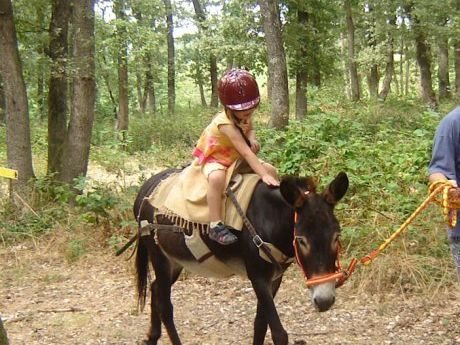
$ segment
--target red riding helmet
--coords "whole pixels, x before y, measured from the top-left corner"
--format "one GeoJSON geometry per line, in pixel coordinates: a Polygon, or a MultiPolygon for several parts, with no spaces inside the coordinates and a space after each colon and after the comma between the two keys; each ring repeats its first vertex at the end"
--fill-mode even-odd
{"type": "Polygon", "coordinates": [[[219,99],[224,106],[230,109],[238,111],[247,110],[253,108],[259,104],[260,100],[260,95],[258,86],[256,81],[252,74],[245,70],[239,69],[232,69],[225,73],[219,81],[218,86],[219,99]]]}

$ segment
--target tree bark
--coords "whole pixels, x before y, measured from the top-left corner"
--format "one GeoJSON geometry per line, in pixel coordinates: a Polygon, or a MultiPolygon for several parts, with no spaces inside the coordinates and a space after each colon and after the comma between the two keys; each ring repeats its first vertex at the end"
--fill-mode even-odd
{"type": "Polygon", "coordinates": [[[355,60],[355,28],[353,20],[352,12],[352,8],[350,0],[344,0],[344,6],[346,17],[347,34],[348,52],[348,64],[349,74],[351,86],[351,98],[354,102],[360,100],[360,90],[358,73],[357,68],[357,64],[355,60]]]}
{"type": "Polygon", "coordinates": [[[4,327],[3,322],[0,316],[0,345],[8,345],[9,343],[7,336],[7,333],[4,327]]]}
{"type": "Polygon", "coordinates": [[[289,119],[289,98],[288,81],[286,60],[281,31],[281,23],[277,0],[259,0],[263,21],[263,25],[268,56],[269,84],[270,96],[270,101],[272,109],[271,120],[271,124],[274,128],[281,129],[288,125],[289,119]]]}
{"type": "Polygon", "coordinates": [[[457,99],[459,99],[460,101],[460,39],[455,45],[454,47],[455,51],[455,90],[457,99]]]}
{"type": "Polygon", "coordinates": [[[94,9],[94,0],[82,0],[74,2],[73,13],[73,18],[72,22],[75,28],[73,40],[73,64],[75,67],[73,78],[72,110],[68,130],[68,134],[65,141],[63,155],[63,168],[58,176],[60,181],[71,184],[79,176],[86,176],[89,157],[91,134],[94,116],[95,94],[95,63],[94,59],[95,49],[95,45],[94,28],[95,24],[94,9]]]}
{"type": "Polygon", "coordinates": [[[6,116],[5,111],[6,106],[5,102],[5,94],[3,84],[3,80],[0,72],[0,125],[3,124],[5,124],[5,120],[6,116]]]}
{"type": "MultiPolygon", "coordinates": [[[[393,38],[389,32],[387,40],[387,53],[386,60],[385,75],[383,83],[382,88],[378,96],[379,99],[384,100],[386,99],[390,91],[391,87],[391,83],[393,79],[394,75],[395,68],[394,63],[394,53],[393,38]]],[[[396,20],[392,19],[389,21],[391,25],[395,25],[395,21],[396,20]]],[[[398,85],[396,80],[396,85],[398,90],[398,85]]],[[[401,80],[402,78],[402,72],[401,74],[401,80]]]]}
{"type": "MultiPolygon", "coordinates": [[[[215,55],[211,53],[209,58],[210,64],[211,89],[211,97],[210,106],[216,108],[218,105],[218,91],[217,87],[218,79],[218,74],[217,59],[215,55]]],[[[197,23],[201,31],[207,30],[203,25],[206,19],[206,16],[202,6],[199,0],[192,0],[195,12],[197,23]]],[[[199,84],[201,100],[203,105],[204,96],[201,93],[203,91],[203,87],[202,82],[200,86],[199,84]]]]}
{"type": "Polygon", "coordinates": [[[416,47],[416,60],[419,66],[422,97],[425,102],[429,104],[430,107],[435,108],[437,105],[435,94],[432,85],[431,62],[431,49],[427,39],[426,34],[421,26],[418,18],[412,15],[412,10],[413,4],[411,3],[405,7],[405,10],[408,18],[412,21],[416,47]]]}
{"type": "Polygon", "coordinates": [[[422,96],[425,102],[426,102],[433,108],[437,107],[437,103],[434,91],[432,85],[431,62],[431,56],[429,43],[427,42],[425,34],[420,31],[418,31],[415,38],[416,42],[416,56],[417,62],[419,66],[420,72],[420,77],[422,96]]]}
{"type": "MultiPolygon", "coordinates": [[[[308,75],[307,68],[304,63],[303,63],[307,54],[307,48],[306,35],[302,35],[302,38],[299,39],[298,55],[297,58],[299,63],[297,68],[296,75],[296,106],[295,115],[297,120],[301,120],[304,119],[307,113],[307,91],[308,75]]],[[[298,23],[302,31],[306,33],[307,31],[307,26],[309,15],[306,11],[298,10],[297,11],[297,17],[298,23]]]]}
{"type": "Polygon", "coordinates": [[[367,75],[369,94],[371,99],[376,99],[378,96],[379,79],[380,79],[377,62],[375,61],[374,57],[376,54],[376,48],[377,44],[376,37],[376,33],[374,11],[374,5],[371,3],[367,3],[368,12],[367,13],[368,20],[370,24],[366,31],[366,35],[368,39],[368,45],[371,49],[373,57],[371,65],[367,75]]]}
{"type": "Polygon", "coordinates": [[[116,130],[122,133],[122,138],[126,139],[126,133],[129,127],[129,111],[128,88],[128,72],[127,49],[127,36],[125,24],[126,24],[125,1],[123,0],[116,0],[114,3],[114,9],[116,17],[118,20],[117,30],[118,52],[117,58],[118,66],[118,108],[116,130]]]}
{"type": "Polygon", "coordinates": [[[53,0],[52,9],[52,14],[49,31],[50,33],[50,43],[48,53],[51,60],[51,72],[49,81],[48,102],[48,164],[47,173],[50,174],[56,173],[61,171],[62,155],[63,146],[67,131],[67,105],[68,97],[67,92],[68,88],[67,75],[68,46],[67,41],[69,23],[71,12],[71,3],[67,0],[53,0]]]}
{"type": "Polygon", "coordinates": [[[147,52],[145,59],[145,81],[144,96],[147,100],[147,110],[150,115],[154,115],[156,111],[156,101],[154,81],[154,76],[152,71],[153,67],[151,62],[152,60],[151,52],[147,52]]]}
{"type": "Polygon", "coordinates": [[[210,103],[211,107],[217,108],[218,106],[218,86],[217,88],[218,80],[218,73],[217,60],[215,55],[211,53],[210,58],[210,65],[211,87],[211,99],[210,103]]]}
{"type": "Polygon", "coordinates": [[[163,0],[165,7],[166,13],[167,35],[168,62],[168,114],[174,114],[175,110],[175,49],[173,31],[173,16],[171,0],[163,0]]]}
{"type": "Polygon", "coordinates": [[[7,158],[8,167],[14,169],[18,170],[18,180],[13,182],[13,185],[18,187],[21,194],[27,186],[27,182],[34,177],[32,161],[28,102],[26,88],[23,77],[22,65],[18,50],[16,30],[14,24],[14,18],[11,0],[0,0],[0,72],[3,78],[5,97],[7,158]]]}
{"type": "MultiPolygon", "coordinates": [[[[456,38],[454,42],[454,58],[455,80],[455,94],[458,101],[460,101],[460,39],[456,38]]],[[[456,8],[459,13],[460,11],[460,0],[456,0],[456,8]]]]}
{"type": "Polygon", "coordinates": [[[449,98],[450,94],[449,66],[449,55],[448,38],[441,38],[438,42],[438,82],[439,98],[444,99],[449,98]]]}

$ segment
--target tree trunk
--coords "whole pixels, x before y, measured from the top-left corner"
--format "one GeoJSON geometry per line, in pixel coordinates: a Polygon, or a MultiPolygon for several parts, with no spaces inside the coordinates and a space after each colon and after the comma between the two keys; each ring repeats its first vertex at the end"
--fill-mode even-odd
{"type": "MultiPolygon", "coordinates": [[[[136,86],[137,98],[139,107],[139,111],[143,114],[145,113],[146,109],[146,104],[147,98],[145,94],[142,92],[144,92],[145,84],[143,81],[141,70],[138,68],[136,68],[136,86]]],[[[137,60],[137,64],[141,64],[141,62],[137,60]]]]}
{"type": "Polygon", "coordinates": [[[367,78],[369,91],[370,97],[374,99],[378,97],[379,76],[377,64],[373,64],[370,69],[367,78]]]}
{"type": "Polygon", "coordinates": [[[116,17],[118,20],[117,30],[118,52],[117,58],[118,66],[118,108],[116,130],[122,133],[122,138],[126,140],[126,135],[129,125],[129,111],[128,88],[128,72],[127,49],[127,38],[126,27],[125,0],[114,1],[114,9],[116,17]]]}
{"type": "MultiPolygon", "coordinates": [[[[460,101],[460,40],[458,37],[454,42],[454,57],[455,79],[455,94],[458,101],[460,101]]],[[[460,11],[460,0],[456,0],[456,8],[459,13],[460,11]]]]}
{"type": "MultiPolygon", "coordinates": [[[[215,55],[211,53],[209,58],[210,64],[211,89],[211,97],[210,106],[216,108],[218,105],[218,91],[217,87],[218,79],[218,74],[217,59],[215,55]]],[[[203,8],[199,0],[192,0],[198,25],[198,27],[203,31],[208,29],[202,25],[205,22],[206,18],[203,8]]],[[[203,90],[203,86],[201,81],[201,86],[199,82],[201,101],[202,99],[202,105],[203,103],[204,97],[201,93],[203,90]]]]}
{"type": "Polygon", "coordinates": [[[218,75],[217,60],[215,55],[211,53],[210,60],[210,65],[211,87],[211,101],[210,103],[211,107],[217,108],[218,106],[218,86],[217,88],[218,80],[218,75]]]}
{"type": "Polygon", "coordinates": [[[5,124],[6,113],[5,112],[6,105],[4,89],[3,84],[3,80],[1,74],[0,75],[0,125],[5,124]]]}
{"type": "Polygon", "coordinates": [[[369,70],[367,75],[367,79],[370,98],[375,100],[378,96],[379,79],[380,79],[377,62],[375,61],[374,57],[376,54],[376,49],[377,43],[376,38],[376,34],[374,10],[374,5],[371,3],[367,3],[367,11],[366,16],[368,20],[369,24],[368,28],[366,29],[367,45],[371,48],[372,58],[372,62],[369,70]]]}
{"type": "Polygon", "coordinates": [[[71,184],[79,176],[86,176],[89,157],[91,134],[94,116],[95,96],[95,63],[94,59],[95,49],[95,45],[94,28],[95,24],[94,9],[94,0],[82,0],[74,2],[73,13],[73,24],[75,28],[73,38],[73,65],[74,67],[72,97],[72,108],[68,131],[64,147],[63,158],[63,168],[58,177],[63,182],[71,184]]]}
{"type": "Polygon", "coordinates": [[[156,98],[155,93],[154,78],[152,70],[153,68],[151,61],[152,61],[151,53],[150,52],[146,54],[145,63],[145,85],[144,96],[147,100],[147,110],[150,115],[154,115],[156,111],[156,98]]]}
{"type": "Polygon", "coordinates": [[[263,25],[268,56],[269,84],[271,83],[270,101],[272,109],[271,120],[271,124],[274,128],[281,129],[288,125],[289,119],[289,98],[288,81],[286,60],[281,31],[281,22],[279,14],[278,3],[276,0],[259,0],[263,21],[263,25]]]}
{"type": "MultiPolygon", "coordinates": [[[[386,99],[390,91],[391,87],[391,83],[393,79],[394,71],[394,57],[393,42],[393,38],[389,35],[387,42],[387,54],[386,58],[385,77],[383,83],[382,88],[378,96],[379,99],[384,100],[386,99]]],[[[402,74],[401,77],[402,79],[402,74]]]]}
{"type": "Polygon", "coordinates": [[[2,320],[0,316],[0,345],[8,345],[9,343],[7,336],[6,330],[5,329],[2,320]]]}
{"type": "Polygon", "coordinates": [[[297,9],[297,15],[299,27],[299,31],[301,31],[301,37],[298,41],[297,55],[298,66],[297,64],[296,79],[296,106],[295,115],[297,120],[300,120],[304,119],[307,113],[307,91],[308,75],[307,68],[305,62],[305,58],[307,55],[307,44],[306,40],[307,26],[309,16],[308,12],[297,9]]]}
{"type": "Polygon", "coordinates": [[[0,72],[3,78],[5,97],[7,161],[9,168],[18,170],[18,180],[12,183],[19,188],[19,192],[23,192],[29,180],[35,177],[32,164],[32,158],[30,134],[29,113],[26,88],[23,77],[22,64],[19,55],[16,32],[14,22],[13,10],[11,0],[0,0],[0,72]]]}
{"type": "Polygon", "coordinates": [[[51,71],[49,83],[48,102],[48,164],[47,173],[50,174],[61,172],[62,152],[67,130],[67,103],[68,99],[67,94],[68,87],[67,82],[67,71],[68,49],[67,39],[69,23],[71,12],[71,3],[67,0],[53,0],[52,9],[52,14],[49,31],[50,33],[50,44],[48,52],[51,62],[51,71]]]}
{"type": "Polygon", "coordinates": [[[416,56],[417,62],[419,66],[420,72],[420,77],[422,96],[425,101],[433,108],[437,107],[437,103],[434,91],[432,85],[431,62],[431,56],[429,43],[427,42],[425,34],[420,31],[416,33],[415,41],[416,39],[416,56]]]}
{"type": "Polygon", "coordinates": [[[455,90],[457,99],[459,99],[460,101],[460,39],[455,45],[454,47],[455,51],[455,90]]]}
{"type": "Polygon", "coordinates": [[[449,66],[449,55],[448,38],[438,39],[438,82],[439,98],[444,99],[449,98],[450,94],[449,66]]]}
{"type": "Polygon", "coordinates": [[[166,13],[167,35],[168,62],[168,114],[174,114],[175,110],[175,49],[173,31],[173,16],[171,0],[163,0],[165,7],[166,13]]]}
{"type": "Polygon", "coordinates": [[[348,52],[348,64],[349,74],[351,86],[351,98],[354,102],[360,100],[360,93],[359,80],[357,68],[357,64],[355,60],[355,28],[353,20],[351,3],[350,0],[344,0],[344,7],[346,15],[347,34],[348,52]]]}
{"type": "Polygon", "coordinates": [[[199,90],[201,102],[201,104],[203,107],[207,107],[207,104],[205,96],[203,83],[202,80],[199,80],[198,83],[199,90]]]}

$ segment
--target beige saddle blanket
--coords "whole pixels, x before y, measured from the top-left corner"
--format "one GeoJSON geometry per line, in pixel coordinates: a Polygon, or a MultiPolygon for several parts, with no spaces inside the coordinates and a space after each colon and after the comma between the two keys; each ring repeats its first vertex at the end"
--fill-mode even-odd
{"type": "MultiPolygon", "coordinates": [[[[201,171],[201,167],[194,162],[181,171],[173,174],[159,184],[149,197],[149,201],[157,210],[156,214],[165,216],[175,224],[184,228],[202,229],[207,229],[209,221],[209,212],[206,195],[207,195],[208,183],[206,178],[201,171]]],[[[226,185],[231,187],[243,211],[246,212],[255,187],[260,178],[257,174],[252,173],[248,174],[241,174],[237,173],[238,169],[242,164],[238,161],[228,168],[226,185]]],[[[226,224],[240,231],[243,226],[243,220],[230,199],[223,195],[222,210],[223,219],[226,224]]]]}
{"type": "MultiPolygon", "coordinates": [[[[210,277],[226,278],[236,274],[244,277],[247,273],[241,270],[241,267],[231,267],[216,258],[202,239],[202,232],[207,230],[209,222],[209,214],[206,196],[207,194],[208,183],[199,165],[193,163],[182,171],[172,174],[158,185],[149,197],[149,201],[156,210],[156,214],[164,216],[178,226],[184,229],[192,229],[192,233],[188,235],[184,233],[185,243],[199,264],[199,269],[195,272],[210,277]]],[[[247,173],[248,167],[244,162],[238,161],[228,168],[226,186],[230,186],[245,215],[255,187],[260,178],[257,174],[247,173]]],[[[224,223],[238,230],[243,229],[243,220],[230,198],[223,195],[222,212],[224,223]]],[[[291,262],[293,258],[288,258],[272,244],[264,242],[270,249],[274,257],[281,263],[291,262]]],[[[271,261],[259,247],[259,253],[264,260],[271,261]]]]}

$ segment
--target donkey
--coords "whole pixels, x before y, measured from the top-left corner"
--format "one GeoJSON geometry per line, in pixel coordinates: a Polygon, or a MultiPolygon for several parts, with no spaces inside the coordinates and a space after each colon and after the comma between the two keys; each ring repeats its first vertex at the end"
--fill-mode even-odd
{"type": "MultiPolygon", "coordinates": [[[[322,193],[317,193],[314,179],[288,176],[282,179],[279,188],[270,187],[260,181],[255,188],[246,215],[262,240],[272,244],[287,257],[295,258],[302,269],[309,288],[313,305],[320,312],[328,310],[335,303],[335,296],[340,229],[339,223],[333,212],[334,207],[347,191],[349,182],[346,174],[341,171],[322,193]],[[308,284],[309,280],[319,279],[317,284],[308,284]]],[[[151,284],[151,326],[144,345],[156,345],[161,335],[161,323],[163,323],[173,345],[182,345],[173,320],[173,307],[171,301],[171,288],[184,268],[189,271],[199,272],[199,264],[186,246],[183,233],[159,228],[155,232],[143,236],[139,234],[136,255],[137,285],[139,305],[142,310],[146,301],[149,273],[149,261],[152,265],[155,278],[151,284]]],[[[237,242],[225,247],[203,236],[204,240],[215,257],[232,267],[238,267],[238,272],[243,271],[251,283],[257,298],[257,308],[254,325],[253,345],[262,345],[269,326],[274,345],[288,345],[288,335],[281,322],[275,306],[274,299],[282,280],[282,275],[290,263],[276,265],[265,260],[260,256],[257,244],[245,225],[241,231],[236,231],[237,242]],[[276,272],[276,267],[281,268],[281,272],[276,272]]],[[[162,179],[176,170],[170,169],[148,179],[141,188],[134,203],[134,213],[139,223],[147,221],[151,224],[154,220],[154,208],[148,203],[143,203],[144,197],[149,195],[162,179]]],[[[167,219],[159,217],[158,223],[171,224],[167,219]]]]}

